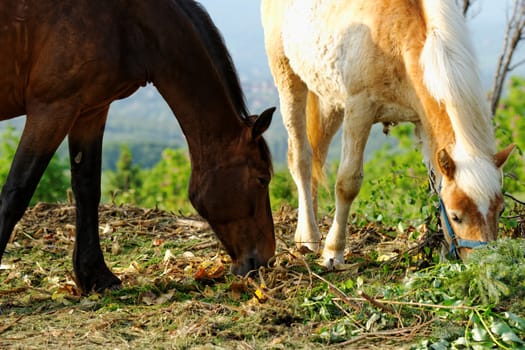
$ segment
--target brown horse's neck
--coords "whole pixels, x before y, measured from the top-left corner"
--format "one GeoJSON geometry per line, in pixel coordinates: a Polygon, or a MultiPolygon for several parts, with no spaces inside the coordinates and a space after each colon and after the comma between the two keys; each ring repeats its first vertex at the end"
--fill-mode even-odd
{"type": "Polygon", "coordinates": [[[154,40],[160,46],[151,53],[148,71],[151,75],[151,79],[176,116],[186,137],[194,167],[202,162],[220,162],[222,157],[228,158],[227,149],[238,145],[242,131],[248,129],[232,102],[226,83],[222,79],[217,68],[202,39],[189,18],[172,2],[164,2],[166,8],[156,8],[156,16],[165,17],[166,23],[174,23],[173,27],[168,30],[156,28],[151,28],[154,34],[154,40]]]}
{"type": "Polygon", "coordinates": [[[190,85],[182,82],[188,77],[178,77],[182,88],[177,84],[168,85],[162,80],[155,83],[161,94],[170,106],[180,124],[187,141],[192,161],[194,167],[201,163],[220,162],[222,158],[228,158],[228,151],[240,143],[242,130],[247,129],[233,107],[217,78],[212,75],[208,80],[198,84],[196,79],[190,82],[197,85],[190,85]]]}

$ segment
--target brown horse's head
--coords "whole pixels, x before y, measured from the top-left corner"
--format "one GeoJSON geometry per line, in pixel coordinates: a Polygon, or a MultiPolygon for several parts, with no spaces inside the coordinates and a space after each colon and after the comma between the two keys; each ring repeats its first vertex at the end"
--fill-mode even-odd
{"type": "Polygon", "coordinates": [[[496,154],[492,159],[472,158],[460,155],[450,156],[448,152],[444,149],[438,152],[437,163],[443,176],[440,192],[440,204],[442,225],[444,229],[445,239],[450,247],[450,253],[459,257],[463,260],[467,257],[471,250],[497,238],[498,222],[504,207],[504,201],[501,189],[501,168],[515,145],[511,145],[504,150],[496,154]]]}
{"type": "Polygon", "coordinates": [[[193,170],[190,186],[190,198],[193,205],[210,224],[232,259],[232,270],[235,274],[242,275],[264,264],[274,255],[275,249],[274,228],[269,197],[269,187],[272,171],[271,158],[267,145],[262,136],[263,132],[269,127],[275,107],[264,112],[258,117],[253,117],[246,121],[246,127],[238,144],[230,145],[228,152],[219,148],[216,152],[225,152],[226,158],[212,169],[193,170]]]}

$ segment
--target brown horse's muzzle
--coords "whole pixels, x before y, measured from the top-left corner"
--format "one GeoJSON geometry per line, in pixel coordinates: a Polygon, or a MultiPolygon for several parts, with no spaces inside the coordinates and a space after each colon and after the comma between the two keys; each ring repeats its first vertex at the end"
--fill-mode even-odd
{"type": "Polygon", "coordinates": [[[241,259],[236,261],[232,262],[231,271],[235,274],[241,276],[245,276],[251,271],[257,270],[261,266],[265,266],[268,262],[268,261],[274,254],[265,254],[265,255],[254,252],[253,254],[248,254],[241,259]]]}
{"type": "Polygon", "coordinates": [[[269,221],[264,229],[254,227],[255,219],[249,219],[237,220],[229,224],[217,225],[210,223],[232,260],[231,272],[242,277],[251,271],[267,264],[269,260],[275,253],[275,241],[273,224],[273,220],[269,221]]]}

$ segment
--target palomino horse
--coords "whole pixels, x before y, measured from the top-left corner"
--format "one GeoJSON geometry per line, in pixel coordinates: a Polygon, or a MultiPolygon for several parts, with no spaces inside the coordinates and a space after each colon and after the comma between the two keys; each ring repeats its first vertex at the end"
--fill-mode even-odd
{"type": "Polygon", "coordinates": [[[106,116],[111,102],[128,96],[145,84],[152,82],[175,114],[187,139],[192,165],[189,195],[191,202],[201,215],[206,218],[232,258],[232,272],[244,274],[266,262],[275,252],[274,230],[268,191],[271,174],[271,158],[262,134],[269,127],[273,110],[266,111],[259,117],[249,117],[235,69],[218,31],[205,11],[192,0],[107,0],[101,1],[79,0],[5,0],[0,7],[0,79],[0,116],[3,120],[27,113],[26,125],[0,198],[0,259],[4,252],[14,226],[24,213],[37,184],[52,155],[64,138],[68,136],[73,190],[77,206],[76,235],[73,263],[77,284],[85,292],[116,287],[122,282],[106,267],[99,241],[97,210],[100,198],[101,151],[106,116]]]}
{"type": "Polygon", "coordinates": [[[359,191],[363,176],[363,151],[373,123],[414,122],[422,142],[424,159],[429,170],[434,169],[443,209],[442,220],[449,234],[445,238],[463,259],[472,248],[496,238],[499,218],[503,205],[500,168],[513,147],[496,154],[491,117],[480,81],[463,17],[452,0],[262,0],[262,19],[269,62],[280,97],[281,110],[289,137],[289,167],[298,189],[299,205],[298,224],[295,236],[296,243],[318,252],[321,238],[315,219],[316,207],[311,198],[316,196],[318,176],[325,160],[330,141],[337,129],[343,124],[342,154],[336,182],[336,203],[335,220],[327,235],[322,255],[324,266],[331,268],[344,262],[345,232],[350,206],[359,191]]]}

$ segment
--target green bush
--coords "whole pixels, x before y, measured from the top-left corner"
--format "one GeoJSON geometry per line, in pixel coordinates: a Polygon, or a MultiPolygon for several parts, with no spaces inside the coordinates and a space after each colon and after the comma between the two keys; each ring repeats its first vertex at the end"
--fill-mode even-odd
{"type": "Polygon", "coordinates": [[[296,187],[294,182],[287,168],[285,168],[275,172],[270,183],[270,198],[272,210],[278,210],[282,206],[286,204],[290,205],[293,207],[297,207],[298,203],[296,187]]]}
{"type": "Polygon", "coordinates": [[[185,213],[195,212],[188,199],[188,190],[191,167],[190,161],[186,151],[180,149],[176,150],[168,149],[163,151],[161,160],[151,169],[141,169],[133,164],[130,150],[125,144],[121,150],[121,154],[117,163],[117,171],[107,171],[105,175],[105,194],[111,196],[115,202],[135,205],[145,207],[156,207],[167,210],[178,211],[185,213]]]}
{"type": "Polygon", "coordinates": [[[510,157],[505,166],[505,190],[517,197],[525,197],[525,165],[523,157],[523,150],[525,150],[525,88],[525,78],[514,77],[510,79],[508,94],[502,100],[494,118],[496,134],[498,140],[499,148],[501,149],[512,143],[516,144],[518,156],[515,155],[510,157]]]}

